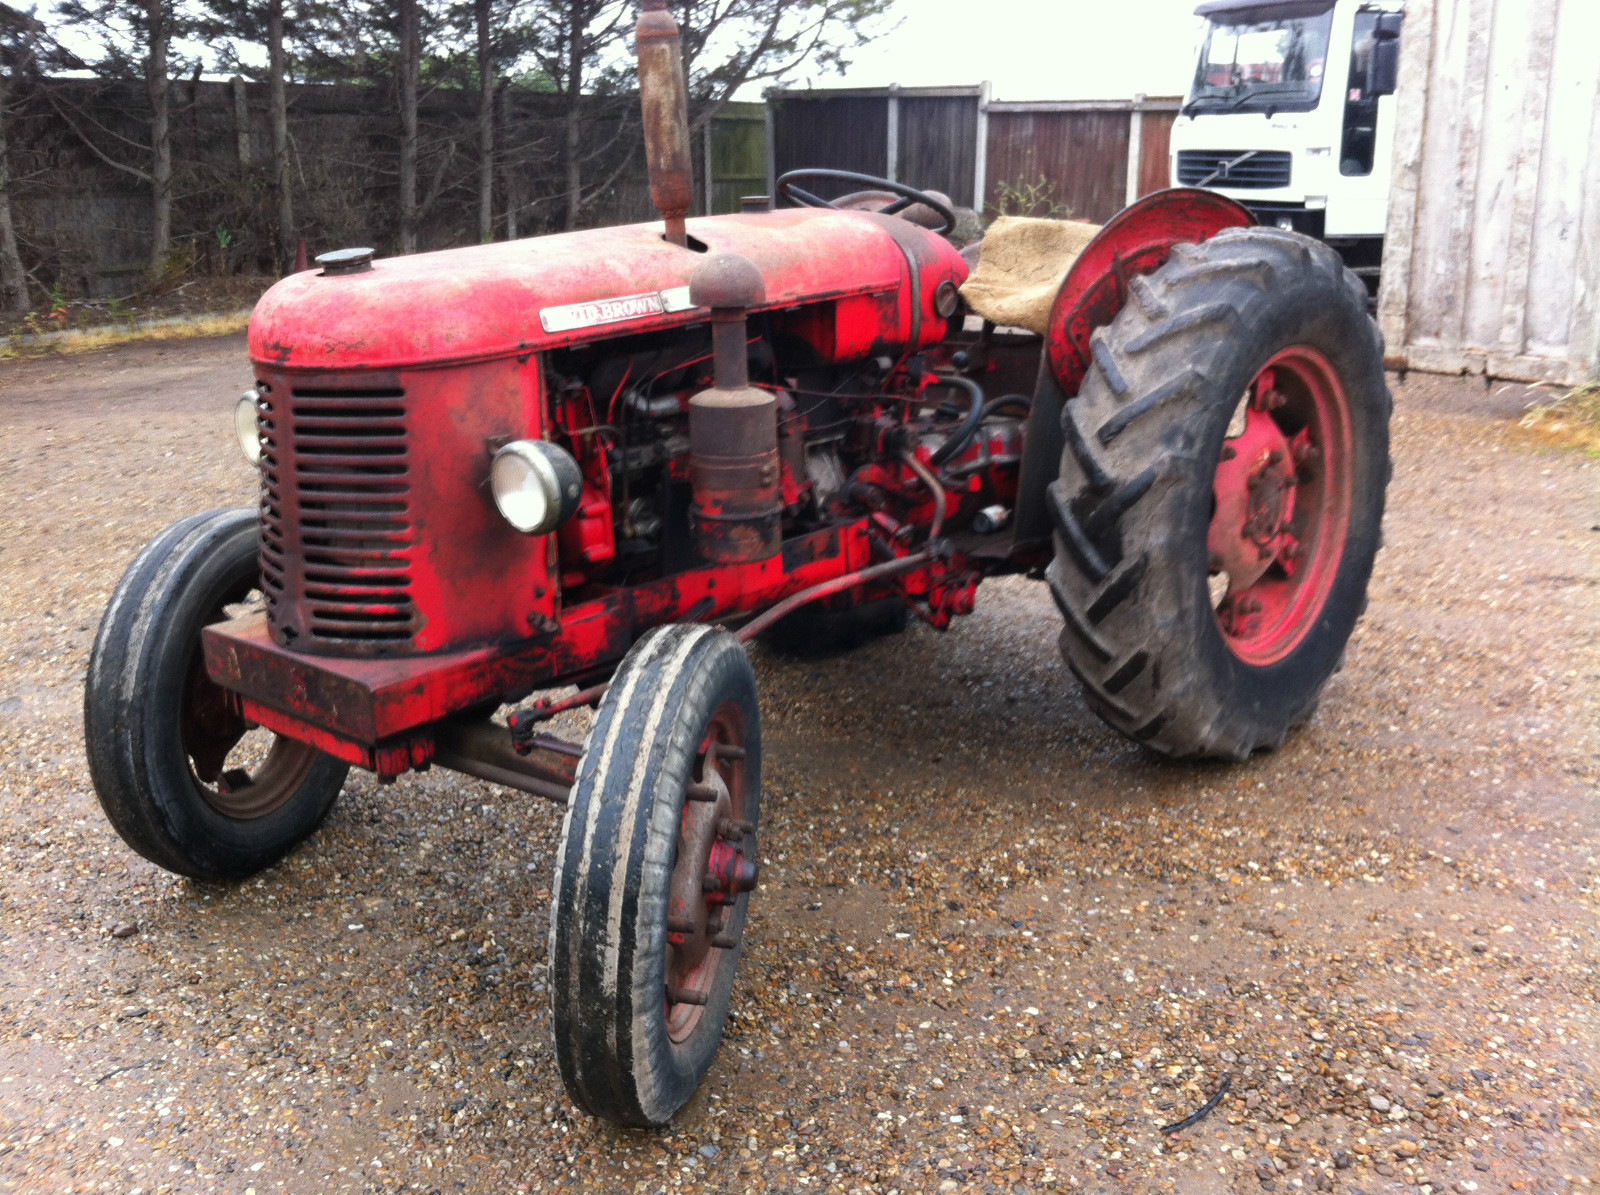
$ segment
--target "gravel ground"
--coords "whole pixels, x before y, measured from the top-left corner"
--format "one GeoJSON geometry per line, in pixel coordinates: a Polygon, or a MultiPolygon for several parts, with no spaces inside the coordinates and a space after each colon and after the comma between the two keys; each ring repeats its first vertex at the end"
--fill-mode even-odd
{"type": "Polygon", "coordinates": [[[1585,1191],[1600,1181],[1599,829],[1596,814],[1600,517],[1591,459],[1528,445],[1511,424],[1524,392],[1417,375],[1398,388],[1391,514],[1369,613],[1315,720],[1278,753],[1239,767],[1163,765],[1120,740],[1086,712],[1054,650],[1059,620],[1042,586],[1013,580],[985,587],[977,614],[942,636],[922,627],[841,656],[803,661],[757,652],[770,738],[763,873],[726,1045],[703,1090],[670,1132],[626,1133],[575,1114],[554,1073],[542,977],[557,813],[543,803],[438,770],[385,789],[357,773],[324,829],[282,866],[235,889],[176,880],[134,856],[114,837],[90,793],[80,740],[79,695],[93,630],[118,574],[145,539],[182,513],[252,500],[254,479],[233,446],[228,412],[249,377],[240,337],[16,364],[0,369],[0,1163],[0,1191],[315,1193],[353,1191],[715,1190],[924,1192],[1585,1191]],[[1183,1133],[1160,1134],[1228,1083],[1217,1110],[1183,1133]]]}

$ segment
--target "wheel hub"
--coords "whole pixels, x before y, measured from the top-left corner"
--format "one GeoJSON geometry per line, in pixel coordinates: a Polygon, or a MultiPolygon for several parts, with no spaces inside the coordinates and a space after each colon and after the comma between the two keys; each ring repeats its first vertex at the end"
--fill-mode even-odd
{"type": "Polygon", "coordinates": [[[210,679],[200,658],[190,664],[179,712],[179,735],[199,796],[210,807],[228,817],[245,820],[266,816],[286,804],[303,784],[319,757],[314,746],[275,734],[248,767],[227,765],[256,725],[243,718],[225,690],[210,679]]]}
{"type": "Polygon", "coordinates": [[[720,952],[737,949],[743,931],[737,907],[740,896],[755,889],[760,872],[755,857],[755,826],[737,816],[743,809],[742,747],[709,737],[697,770],[701,779],[689,783],[680,826],[677,859],[670,882],[667,918],[668,957],[666,994],[669,1030],[675,1041],[687,1037],[697,1023],[699,1008],[706,1003],[720,952]]]}
{"type": "Polygon", "coordinates": [[[1224,442],[1214,477],[1214,511],[1207,538],[1210,575],[1226,577],[1226,589],[1214,606],[1218,625],[1233,652],[1251,664],[1268,664],[1284,657],[1306,634],[1320,610],[1337,568],[1348,524],[1351,486],[1347,405],[1336,373],[1321,352],[1301,345],[1278,354],[1254,377],[1244,409],[1242,431],[1224,442]]]}

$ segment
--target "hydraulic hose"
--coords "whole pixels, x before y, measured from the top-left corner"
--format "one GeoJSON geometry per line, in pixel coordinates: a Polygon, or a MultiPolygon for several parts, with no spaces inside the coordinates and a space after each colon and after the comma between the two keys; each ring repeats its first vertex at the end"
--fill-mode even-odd
{"type": "Polygon", "coordinates": [[[940,383],[963,390],[968,394],[970,401],[969,409],[961,424],[931,455],[932,466],[938,467],[961,451],[971,442],[983,419],[985,406],[985,395],[977,383],[965,377],[940,375],[940,383]]]}
{"type": "Polygon", "coordinates": [[[1012,394],[990,401],[983,407],[981,421],[986,420],[1000,410],[1010,407],[1019,407],[1024,416],[1031,412],[1032,400],[1023,395],[1019,394],[1012,394]]]}
{"type": "Polygon", "coordinates": [[[947,501],[945,491],[936,478],[917,458],[913,452],[902,453],[902,459],[930,491],[935,501],[935,512],[929,535],[930,540],[937,539],[941,533],[947,510],[947,501]]]}

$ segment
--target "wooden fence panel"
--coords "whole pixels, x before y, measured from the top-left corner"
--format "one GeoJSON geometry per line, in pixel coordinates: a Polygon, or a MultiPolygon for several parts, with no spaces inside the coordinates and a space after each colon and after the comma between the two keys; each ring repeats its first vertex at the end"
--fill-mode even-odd
{"type": "Polygon", "coordinates": [[[724,214],[740,211],[742,196],[764,194],[766,182],[766,129],[764,112],[754,106],[740,105],[741,112],[727,111],[714,122],[711,149],[711,214],[724,214]]]}
{"type": "Polygon", "coordinates": [[[974,202],[974,176],[976,165],[976,140],[979,114],[978,99],[974,97],[904,97],[899,99],[899,147],[897,179],[915,187],[943,191],[959,206],[970,207],[974,202]]]}
{"type": "Polygon", "coordinates": [[[1170,135],[1177,116],[1177,112],[1159,111],[1145,111],[1142,115],[1141,157],[1137,192],[1141,196],[1170,187],[1170,135]]]}
{"type": "Polygon", "coordinates": [[[773,151],[776,175],[804,167],[831,168],[879,176],[884,173],[887,159],[888,109],[886,96],[808,98],[786,95],[772,103],[773,151]]]}
{"type": "MultiPolygon", "coordinates": [[[[1003,210],[1003,189],[1040,186],[1054,203],[1065,204],[1073,217],[1100,223],[1109,219],[1125,205],[1130,118],[1127,111],[996,111],[989,113],[986,216],[1003,210]]],[[[1028,214],[1050,214],[1039,210],[1028,214]]]]}

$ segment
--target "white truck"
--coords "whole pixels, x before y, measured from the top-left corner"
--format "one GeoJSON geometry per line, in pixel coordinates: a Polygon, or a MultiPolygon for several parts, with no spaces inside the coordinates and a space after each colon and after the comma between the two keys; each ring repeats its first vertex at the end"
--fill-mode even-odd
{"type": "Polygon", "coordinates": [[[1399,42],[1404,13],[1398,0],[1206,0],[1194,12],[1207,20],[1193,82],[1171,133],[1172,185],[1205,187],[1230,196],[1251,209],[1262,223],[1294,229],[1328,242],[1376,294],[1387,211],[1399,42]]]}

